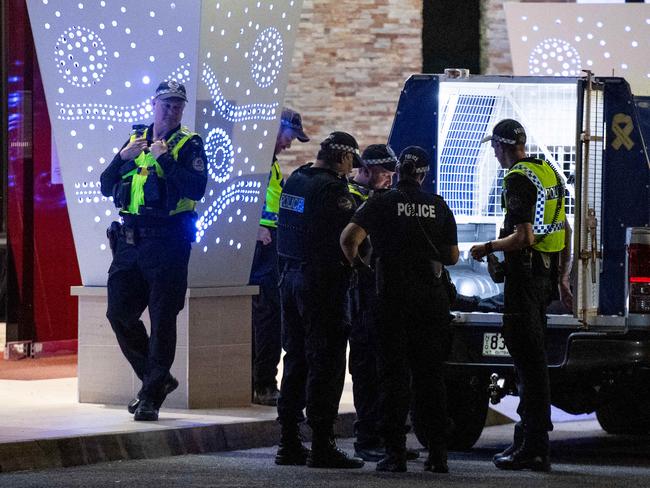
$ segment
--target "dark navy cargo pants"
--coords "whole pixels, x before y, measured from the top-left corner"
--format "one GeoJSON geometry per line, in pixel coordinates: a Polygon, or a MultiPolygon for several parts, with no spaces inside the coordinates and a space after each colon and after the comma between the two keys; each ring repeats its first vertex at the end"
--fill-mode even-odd
{"type": "Polygon", "coordinates": [[[377,326],[379,307],[374,273],[363,269],[358,275],[350,291],[350,309],[351,327],[349,341],[350,345],[349,368],[353,384],[353,399],[357,417],[354,426],[354,433],[356,438],[355,449],[377,448],[383,444],[378,432],[379,414],[379,391],[377,326]]]}
{"type": "Polygon", "coordinates": [[[278,415],[280,423],[287,426],[295,425],[304,419],[302,411],[306,406],[307,420],[312,429],[323,431],[331,429],[337,417],[339,404],[344,384],[348,330],[346,317],[347,297],[350,281],[350,269],[338,263],[330,263],[317,265],[288,262],[280,275],[280,289],[282,308],[282,339],[285,352],[281,391],[278,403],[278,415]]]}
{"type": "Polygon", "coordinates": [[[280,295],[278,287],[279,274],[276,237],[277,233],[276,229],[270,229],[272,242],[266,245],[257,240],[250,278],[250,285],[259,285],[259,294],[252,297],[253,356],[253,387],[258,390],[276,385],[276,378],[282,349],[281,340],[281,314],[280,295]]]}
{"type": "Polygon", "coordinates": [[[107,316],[113,329],[122,352],[143,384],[139,398],[160,401],[164,384],[174,359],[176,344],[176,317],[183,308],[187,286],[187,275],[191,244],[185,236],[170,235],[163,237],[139,239],[136,244],[128,244],[124,237],[120,235],[109,272],[107,287],[108,293],[108,305],[107,316]],[[148,306],[151,325],[150,335],[148,335],[140,316],[148,306]]]}
{"type": "Polygon", "coordinates": [[[545,346],[546,324],[546,308],[552,288],[550,275],[544,274],[535,274],[520,272],[506,275],[504,294],[505,302],[502,331],[508,350],[512,356],[517,378],[517,387],[520,400],[518,409],[524,434],[528,446],[537,451],[544,452],[548,450],[548,431],[554,429],[551,420],[549,376],[545,346]]]}

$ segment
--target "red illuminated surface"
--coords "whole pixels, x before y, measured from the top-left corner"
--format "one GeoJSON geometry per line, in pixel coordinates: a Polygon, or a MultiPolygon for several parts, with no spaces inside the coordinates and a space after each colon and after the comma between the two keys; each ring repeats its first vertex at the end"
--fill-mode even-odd
{"type": "Polygon", "coordinates": [[[70,286],[82,284],[67,209],[63,185],[51,183],[51,130],[45,98],[26,8],[25,0],[4,0],[6,31],[11,33],[7,38],[7,83],[9,100],[19,101],[31,80],[33,84],[32,102],[33,132],[33,181],[27,186],[23,178],[25,161],[22,150],[10,144],[30,139],[29,130],[25,131],[21,125],[25,119],[25,105],[18,103],[12,108],[11,103],[8,114],[10,119],[8,135],[9,142],[8,187],[8,235],[17,273],[20,300],[32,301],[32,292],[25,288],[24,271],[31,267],[24,265],[25,236],[30,234],[24,225],[30,225],[24,202],[25,191],[30,192],[33,184],[33,280],[33,311],[37,341],[51,341],[77,338],[77,302],[70,294],[70,286]],[[27,67],[24,61],[31,57],[34,63],[27,67]]]}

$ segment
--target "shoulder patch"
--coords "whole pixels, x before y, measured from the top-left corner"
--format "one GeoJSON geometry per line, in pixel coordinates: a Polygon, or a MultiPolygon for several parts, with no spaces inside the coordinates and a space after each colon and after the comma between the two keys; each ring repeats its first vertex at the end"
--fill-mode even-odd
{"type": "Polygon", "coordinates": [[[347,211],[352,210],[354,207],[354,203],[353,199],[351,195],[343,195],[345,196],[340,196],[337,201],[337,205],[340,210],[347,211]]]}
{"type": "Polygon", "coordinates": [[[200,157],[198,157],[194,159],[192,163],[192,167],[195,171],[199,172],[203,172],[205,168],[205,164],[204,160],[200,157]]]}

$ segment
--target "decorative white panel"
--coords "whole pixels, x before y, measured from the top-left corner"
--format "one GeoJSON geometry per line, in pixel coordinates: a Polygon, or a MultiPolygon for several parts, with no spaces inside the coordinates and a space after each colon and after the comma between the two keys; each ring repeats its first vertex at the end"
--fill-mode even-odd
{"type": "Polygon", "coordinates": [[[77,252],[84,286],[104,286],[111,256],[104,230],[119,216],[110,198],[101,196],[98,177],[128,137],[133,124],[152,122],[151,98],[159,81],[173,77],[186,85],[189,99],[182,123],[199,133],[204,140],[208,161],[209,179],[205,197],[198,205],[197,239],[190,263],[189,286],[219,286],[247,284],[249,272],[291,59],[302,4],[300,0],[268,1],[164,0],[80,0],[27,0],[28,6],[77,252]]]}
{"type": "Polygon", "coordinates": [[[580,76],[583,69],[590,70],[599,76],[623,76],[630,84],[635,95],[650,95],[650,66],[647,61],[650,48],[650,4],[583,4],[505,3],[506,18],[515,75],[580,76]]]}

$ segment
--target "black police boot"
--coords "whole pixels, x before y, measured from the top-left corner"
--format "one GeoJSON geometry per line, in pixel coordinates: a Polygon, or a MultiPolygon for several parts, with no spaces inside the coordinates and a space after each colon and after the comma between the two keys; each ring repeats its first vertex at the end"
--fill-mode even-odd
{"type": "Polygon", "coordinates": [[[362,460],[370,462],[376,462],[382,459],[386,454],[385,449],[382,444],[380,440],[371,441],[369,442],[354,442],[354,453],[355,457],[361,458],[362,460]]]}
{"type": "Polygon", "coordinates": [[[520,423],[515,423],[513,443],[509,446],[503,451],[498,453],[493,456],[493,460],[495,463],[498,458],[505,457],[509,456],[519,449],[523,443],[524,435],[523,428],[520,423]]]}
{"type": "Polygon", "coordinates": [[[546,472],[551,471],[550,459],[547,446],[536,444],[529,442],[525,439],[520,448],[507,456],[500,457],[494,460],[494,464],[498,469],[507,470],[528,470],[546,472]]]}
{"type": "MultiPolygon", "coordinates": [[[[163,395],[161,400],[155,402],[157,409],[159,409],[167,396],[175,390],[179,385],[178,380],[170,374],[169,374],[163,386],[163,395]]],[[[141,392],[139,392],[137,396],[128,403],[127,407],[128,413],[134,414],[137,409],[140,402],[140,398],[141,392]]]]}
{"type": "Polygon", "coordinates": [[[158,414],[159,410],[156,406],[153,401],[146,399],[142,399],[139,403],[137,408],[134,414],[134,421],[158,421],[158,414]]]}
{"type": "Polygon", "coordinates": [[[430,444],[428,456],[424,463],[424,470],[436,473],[448,473],[449,471],[447,460],[447,449],[445,444],[435,443],[437,444],[430,444]]]}
{"type": "Polygon", "coordinates": [[[307,466],[315,468],[355,469],[363,467],[365,462],[361,459],[356,457],[351,457],[337,447],[331,429],[322,431],[314,429],[311,452],[307,458],[307,466]]]}
{"type": "Polygon", "coordinates": [[[406,452],[405,448],[396,448],[388,446],[386,448],[386,454],[384,458],[377,462],[376,471],[385,472],[407,472],[406,452]]]}
{"type": "Polygon", "coordinates": [[[303,446],[301,436],[297,425],[292,425],[288,426],[282,425],[280,442],[275,458],[275,464],[280,465],[305,465],[310,451],[309,449],[303,446]]]}
{"type": "Polygon", "coordinates": [[[252,403],[260,405],[269,406],[277,406],[277,402],[279,397],[279,391],[276,385],[265,387],[255,389],[252,403]]]}

